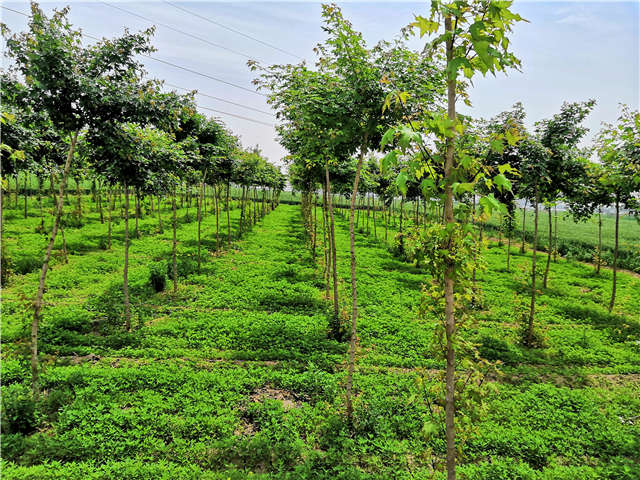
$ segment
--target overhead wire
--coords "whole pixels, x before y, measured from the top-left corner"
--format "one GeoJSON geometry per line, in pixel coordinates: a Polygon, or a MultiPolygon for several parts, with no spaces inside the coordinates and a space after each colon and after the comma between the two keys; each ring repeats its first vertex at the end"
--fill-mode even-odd
{"type": "Polygon", "coordinates": [[[228,26],[204,16],[189,10],[174,3],[167,0],[163,0],[163,2],[181,11],[189,14],[215,25],[254,41],[271,48],[303,61],[303,57],[283,49],[277,46],[257,38],[239,30],[228,26]]]}
{"type": "MultiPolygon", "coordinates": [[[[251,89],[232,83],[192,69],[178,65],[168,61],[157,58],[147,54],[142,55],[156,61],[194,74],[250,92],[259,95],[267,97],[266,95],[251,89]]],[[[197,107],[217,113],[273,127],[276,125],[270,123],[244,116],[231,113],[200,105],[197,105],[197,107]]],[[[203,96],[251,110],[264,114],[273,115],[272,113],[252,107],[220,98],[215,96],[200,92],[196,90],[197,94],[203,96]]],[[[27,14],[3,5],[0,5],[1,8],[26,17],[30,16],[27,14]]],[[[82,31],[82,35],[93,40],[100,41],[99,38],[82,31]]],[[[167,83],[165,85],[187,91],[194,90],[167,83]]]]}
{"type": "Polygon", "coordinates": [[[202,37],[190,33],[180,29],[164,23],[158,22],[148,17],[136,13],[105,1],[100,1],[100,3],[144,20],[189,37],[215,47],[252,60],[254,57],[245,54],[211,41],[202,37]]]}

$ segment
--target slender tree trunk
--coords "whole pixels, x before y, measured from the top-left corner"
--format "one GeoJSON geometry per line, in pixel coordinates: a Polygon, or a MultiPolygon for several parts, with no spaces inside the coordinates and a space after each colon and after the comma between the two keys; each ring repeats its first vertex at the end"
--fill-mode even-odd
{"type": "Polygon", "coordinates": [[[63,207],[63,195],[78,135],[78,130],[72,136],[70,146],[64,168],[63,175],[60,185],[59,196],[51,234],[43,262],[39,281],[39,285],[34,304],[34,311],[31,334],[31,357],[32,379],[32,392],[35,399],[39,398],[40,389],[39,382],[38,336],[38,331],[47,271],[61,216],[63,207]]]}
{"type": "Polygon", "coordinates": [[[615,211],[616,209],[615,229],[615,236],[614,255],[612,268],[613,270],[613,274],[612,291],[611,298],[608,309],[610,313],[613,309],[615,302],[617,282],[617,265],[619,245],[619,211],[620,201],[619,196],[620,195],[616,194],[615,211]]]}
{"type": "Polygon", "coordinates": [[[62,246],[63,252],[64,264],[68,264],[68,253],[65,235],[63,226],[61,223],[60,228],[61,235],[62,241],[62,246]]]}
{"type": "Polygon", "coordinates": [[[241,206],[240,227],[239,232],[239,236],[241,236],[243,231],[244,216],[245,206],[245,188],[243,185],[242,189],[241,206]]]}
{"type": "Polygon", "coordinates": [[[333,281],[334,322],[339,323],[339,307],[338,286],[337,263],[336,255],[337,256],[335,241],[335,227],[332,203],[331,187],[328,163],[325,163],[326,186],[329,216],[332,257],[333,281]]]}
{"type": "Polygon", "coordinates": [[[76,185],[77,205],[77,214],[78,220],[81,220],[82,216],[82,198],[79,179],[76,177],[74,180],[76,185]]]}
{"type": "Polygon", "coordinates": [[[373,208],[373,213],[372,211],[373,219],[374,233],[374,237],[377,241],[377,235],[376,216],[376,210],[375,197],[372,198],[373,208]]]}
{"type": "Polygon", "coordinates": [[[524,255],[526,248],[526,232],[525,228],[526,220],[526,208],[528,200],[529,199],[525,199],[525,203],[523,208],[523,212],[522,233],[522,242],[520,248],[520,253],[524,255]]]}
{"type": "Polygon", "coordinates": [[[24,218],[26,219],[28,216],[28,205],[27,207],[28,199],[28,180],[29,176],[27,171],[25,171],[24,190],[24,218]]]}
{"type": "Polygon", "coordinates": [[[97,198],[97,202],[100,218],[100,222],[103,226],[104,222],[104,216],[102,202],[102,194],[103,182],[99,182],[98,185],[97,198]]]}
{"type": "Polygon", "coordinates": [[[538,186],[536,182],[535,188],[534,221],[534,235],[532,249],[533,247],[532,258],[532,265],[531,282],[532,280],[530,310],[529,314],[527,340],[528,345],[533,345],[533,334],[535,311],[536,287],[536,265],[537,249],[538,227],[538,205],[539,207],[538,186]]]}
{"type": "Polygon", "coordinates": [[[552,218],[551,206],[547,207],[548,219],[548,241],[547,258],[544,276],[543,279],[543,288],[547,289],[548,280],[548,276],[553,246],[552,218]]]}
{"type": "Polygon", "coordinates": [[[135,206],[134,204],[136,214],[135,219],[135,236],[137,239],[140,238],[139,229],[139,219],[141,211],[140,204],[139,192],[137,188],[136,189],[135,187],[134,192],[135,206]]]}
{"type": "Polygon", "coordinates": [[[113,207],[112,196],[112,192],[111,188],[109,188],[108,197],[108,248],[110,251],[112,244],[112,213],[113,207]]]}
{"type": "MultiPolygon", "coordinates": [[[[445,427],[447,476],[447,480],[456,480],[456,465],[457,455],[456,451],[455,410],[455,361],[454,338],[456,327],[454,305],[455,264],[449,259],[445,265],[444,278],[445,310],[446,356],[445,389],[445,427]]],[[[450,180],[455,163],[454,154],[454,137],[446,137],[446,150],[444,170],[445,190],[444,220],[446,225],[454,223],[453,206],[453,194],[450,180]]],[[[456,116],[455,102],[456,98],[456,81],[448,78],[447,82],[448,108],[448,120],[455,122],[456,116]]],[[[447,40],[446,45],[447,62],[451,62],[453,57],[453,40],[447,40]]],[[[445,32],[452,32],[452,27],[451,17],[445,17],[445,32]]],[[[451,244],[452,239],[448,239],[451,244]]]]}
{"type": "Polygon", "coordinates": [[[327,214],[327,205],[326,190],[327,189],[323,188],[323,204],[322,209],[323,231],[323,238],[324,260],[324,268],[323,277],[325,280],[325,296],[328,300],[330,296],[330,254],[327,247],[327,228],[328,222],[326,218],[327,214]]]}
{"type": "Polygon", "coordinates": [[[162,234],[163,232],[163,226],[161,214],[161,201],[159,195],[157,198],[157,209],[158,227],[159,233],[162,234]]]}
{"type": "Polygon", "coordinates": [[[216,218],[216,250],[220,250],[219,229],[219,201],[218,197],[219,195],[220,189],[218,185],[214,185],[213,188],[215,206],[216,218]]]}
{"type": "Polygon", "coordinates": [[[602,236],[602,214],[601,216],[602,210],[599,206],[598,213],[598,246],[596,264],[596,273],[600,275],[601,263],[601,258],[602,236]]]}
{"type": "Polygon", "coordinates": [[[554,259],[554,263],[557,263],[558,247],[558,221],[557,206],[554,205],[554,247],[553,251],[554,259]]]}
{"type": "Polygon", "coordinates": [[[174,187],[172,199],[173,221],[173,239],[172,250],[173,284],[173,293],[175,294],[177,291],[177,284],[178,280],[177,269],[177,223],[176,192],[174,187]]]}
{"type": "Polygon", "coordinates": [[[232,244],[231,243],[231,236],[230,215],[230,206],[229,201],[230,191],[230,187],[229,182],[227,182],[226,195],[226,207],[227,225],[227,229],[228,245],[232,244]]]}
{"type": "Polygon", "coordinates": [[[314,225],[313,226],[312,249],[312,257],[315,265],[316,259],[316,247],[317,225],[317,210],[316,206],[317,202],[317,193],[314,193],[313,206],[313,221],[314,225]]]}
{"type": "Polygon", "coordinates": [[[204,191],[204,182],[201,182],[199,195],[197,209],[197,216],[198,228],[197,232],[198,250],[198,274],[201,270],[201,222],[202,216],[201,216],[204,191]]]}
{"type": "Polygon", "coordinates": [[[124,212],[125,226],[125,246],[124,261],[123,284],[125,315],[125,327],[126,331],[131,331],[131,323],[130,304],[128,280],[129,248],[129,189],[128,184],[124,181],[125,208],[124,212]]]}
{"type": "MultiPolygon", "coordinates": [[[[354,220],[355,210],[355,201],[358,191],[358,187],[362,165],[366,151],[366,147],[369,135],[365,134],[363,142],[360,148],[360,155],[358,161],[351,200],[349,229],[350,239],[351,277],[352,308],[351,329],[348,371],[346,387],[346,412],[349,423],[352,423],[352,415],[353,411],[352,402],[352,396],[353,376],[355,365],[355,353],[357,337],[357,316],[358,312],[357,305],[356,259],[355,248],[354,220]]],[[[367,230],[368,228],[369,202],[367,202],[367,230]]]]}

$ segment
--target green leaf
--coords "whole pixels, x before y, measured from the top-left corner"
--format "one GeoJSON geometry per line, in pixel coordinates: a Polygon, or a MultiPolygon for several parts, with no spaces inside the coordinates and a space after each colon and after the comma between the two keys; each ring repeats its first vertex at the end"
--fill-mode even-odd
{"type": "Polygon", "coordinates": [[[396,179],[396,184],[400,192],[404,195],[407,193],[407,184],[408,176],[406,172],[405,171],[401,171],[396,179]]]}
{"type": "Polygon", "coordinates": [[[480,59],[484,64],[487,68],[492,69],[493,67],[493,58],[490,56],[488,51],[490,44],[487,40],[480,40],[478,41],[472,41],[474,51],[475,51],[480,59]]]}
{"type": "Polygon", "coordinates": [[[382,173],[386,173],[388,171],[389,167],[396,164],[397,162],[398,152],[395,150],[393,150],[389,152],[382,158],[381,163],[381,169],[382,173]]]}
{"type": "Polygon", "coordinates": [[[512,187],[511,183],[506,177],[504,174],[500,173],[493,178],[494,183],[498,188],[501,191],[506,190],[510,191],[512,187]]]}
{"type": "Polygon", "coordinates": [[[427,34],[433,34],[439,27],[439,23],[421,16],[415,16],[415,21],[409,25],[412,27],[417,27],[420,31],[420,38],[427,34]]]}
{"type": "Polygon", "coordinates": [[[380,147],[383,148],[388,144],[392,142],[395,135],[395,129],[396,128],[392,127],[386,131],[381,140],[380,147]]]}

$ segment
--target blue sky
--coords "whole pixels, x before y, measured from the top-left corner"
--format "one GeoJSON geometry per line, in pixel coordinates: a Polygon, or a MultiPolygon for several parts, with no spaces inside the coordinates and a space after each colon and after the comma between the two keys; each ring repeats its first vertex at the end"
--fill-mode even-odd
{"type": "MultiPolygon", "coordinates": [[[[627,103],[637,110],[640,100],[640,2],[535,2],[517,1],[513,9],[531,22],[517,24],[511,38],[513,49],[523,63],[522,72],[510,72],[508,76],[478,78],[471,92],[473,107],[462,111],[480,117],[491,117],[520,100],[524,105],[530,123],[556,113],[563,101],[596,99],[597,106],[587,121],[592,136],[602,123],[616,120],[619,103],[627,103]]],[[[320,2],[175,2],[201,15],[271,43],[310,62],[314,61],[313,47],[325,37],[321,29],[320,2]]],[[[246,66],[247,58],[158,26],[154,39],[158,58],[249,88],[253,75],[246,66]]],[[[110,2],[161,23],[180,29],[254,58],[264,64],[298,62],[296,58],[187,14],[162,1],[110,2]]],[[[339,3],[346,16],[371,45],[382,39],[390,39],[418,13],[426,13],[429,4],[425,2],[355,2],[339,3]]],[[[88,34],[100,37],[118,35],[126,25],[131,31],[148,27],[152,24],[99,2],[42,2],[44,10],[71,4],[70,20],[88,34]]],[[[262,110],[269,110],[264,97],[153,61],[145,59],[149,75],[171,83],[262,110]]],[[[285,153],[276,141],[274,127],[202,110],[205,114],[218,116],[238,135],[246,146],[259,144],[271,161],[278,162],[285,153]]],[[[272,124],[276,121],[271,116],[200,96],[198,104],[272,124]]],[[[14,31],[25,29],[27,18],[1,9],[2,20],[14,31]]],[[[28,12],[28,2],[3,2],[7,7],[28,12]]],[[[416,39],[414,44],[418,49],[422,44],[416,39]]]]}

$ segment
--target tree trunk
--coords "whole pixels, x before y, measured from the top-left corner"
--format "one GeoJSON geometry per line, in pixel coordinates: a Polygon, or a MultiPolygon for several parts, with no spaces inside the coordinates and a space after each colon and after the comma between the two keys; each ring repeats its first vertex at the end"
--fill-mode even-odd
{"type": "Polygon", "coordinates": [[[77,177],[74,180],[76,184],[77,206],[77,214],[78,220],[81,220],[82,216],[82,203],[81,194],[80,183],[77,177]]]}
{"type": "Polygon", "coordinates": [[[601,214],[602,210],[599,206],[598,215],[598,246],[596,264],[596,273],[600,275],[601,263],[601,258],[602,236],[602,218],[601,214]]]}
{"type": "Polygon", "coordinates": [[[557,206],[554,206],[554,250],[553,248],[554,263],[557,263],[558,247],[558,223],[557,206]]]}
{"type": "MultiPolygon", "coordinates": [[[[350,424],[352,423],[352,415],[353,411],[352,404],[352,392],[353,376],[355,365],[355,354],[357,335],[357,293],[356,270],[355,238],[354,229],[355,201],[358,191],[358,187],[362,165],[365,154],[368,139],[368,135],[365,134],[363,143],[360,148],[360,154],[357,165],[350,207],[350,221],[349,225],[350,243],[351,275],[352,310],[350,343],[349,350],[349,359],[347,380],[346,387],[346,410],[347,418],[350,424]]],[[[367,202],[367,231],[368,229],[369,202],[367,202]]]]}
{"type": "Polygon", "coordinates": [[[110,187],[108,195],[108,247],[109,251],[111,249],[112,241],[112,211],[113,207],[112,198],[112,191],[110,187]]]}
{"type": "Polygon", "coordinates": [[[619,244],[619,207],[620,203],[619,199],[619,195],[616,194],[615,211],[616,209],[615,232],[615,236],[614,255],[612,268],[613,272],[612,293],[611,298],[608,309],[609,313],[612,311],[615,303],[616,290],[617,284],[617,264],[619,244]]]}
{"type": "Polygon", "coordinates": [[[328,213],[327,210],[327,205],[326,190],[327,189],[323,188],[323,205],[322,209],[323,229],[323,237],[324,259],[324,268],[323,277],[325,280],[325,296],[328,300],[330,296],[330,265],[329,267],[331,256],[327,247],[327,233],[328,221],[326,217],[328,213]]]}
{"type": "MultiPolygon", "coordinates": [[[[452,261],[448,260],[445,267],[444,274],[445,314],[446,352],[445,391],[445,423],[447,480],[455,480],[456,476],[455,409],[455,361],[454,338],[456,327],[454,305],[455,266],[452,261]]],[[[453,207],[453,193],[450,181],[455,162],[454,157],[455,137],[446,137],[446,152],[444,169],[445,191],[444,220],[447,225],[454,222],[453,207]]],[[[455,123],[456,115],[456,79],[447,79],[448,109],[448,119],[455,123]]],[[[453,40],[447,40],[446,47],[447,63],[451,62],[453,57],[453,40]]],[[[451,17],[445,17],[445,31],[452,32],[451,17]]],[[[450,248],[452,239],[448,241],[450,248]]]]}
{"type": "Polygon", "coordinates": [[[239,228],[239,237],[242,236],[244,219],[245,205],[245,188],[243,185],[242,189],[241,204],[241,212],[239,228]]]}
{"type": "Polygon", "coordinates": [[[198,227],[197,231],[198,251],[197,256],[198,254],[198,274],[201,270],[201,217],[204,186],[204,182],[201,182],[199,195],[197,209],[197,217],[198,227]]]}
{"type": "Polygon", "coordinates": [[[135,190],[134,188],[135,210],[135,236],[136,238],[140,238],[139,229],[139,219],[141,211],[140,204],[139,192],[137,188],[135,190]]]}
{"type": "Polygon", "coordinates": [[[523,213],[522,234],[522,242],[520,248],[520,254],[524,254],[526,249],[525,244],[526,246],[526,232],[525,228],[526,220],[526,207],[528,199],[525,199],[525,203],[523,209],[523,213]]]}
{"type": "Polygon", "coordinates": [[[218,198],[220,190],[218,185],[214,185],[213,188],[215,206],[216,218],[216,250],[219,250],[220,246],[219,243],[219,198],[218,198]]]}
{"type": "Polygon", "coordinates": [[[63,225],[62,227],[62,223],[60,226],[60,230],[62,239],[62,244],[64,263],[68,265],[68,253],[65,235],[63,225]]]}
{"type": "Polygon", "coordinates": [[[226,195],[226,207],[227,225],[227,229],[228,245],[232,244],[231,243],[231,236],[230,215],[230,206],[229,202],[230,192],[230,187],[229,182],[227,182],[226,195]]]}
{"type": "Polygon", "coordinates": [[[538,206],[539,202],[538,191],[538,186],[536,182],[535,189],[534,222],[534,235],[532,249],[533,247],[532,258],[532,267],[531,280],[532,280],[530,309],[528,323],[527,343],[532,346],[533,342],[533,334],[535,310],[536,286],[536,265],[537,249],[538,227],[538,206]]]}
{"type": "Polygon", "coordinates": [[[331,248],[332,252],[333,283],[334,322],[339,322],[339,308],[338,285],[337,262],[336,256],[337,256],[335,241],[335,227],[332,202],[331,190],[328,163],[325,163],[325,168],[326,186],[328,206],[329,215],[331,248]]]}
{"type": "Polygon", "coordinates": [[[177,275],[177,223],[176,192],[174,187],[172,198],[173,222],[173,236],[172,253],[173,287],[173,293],[175,294],[177,291],[177,284],[178,280],[177,275]]]}
{"type": "Polygon", "coordinates": [[[51,234],[43,262],[39,281],[39,285],[36,297],[34,303],[34,311],[31,334],[31,358],[32,380],[32,394],[37,401],[40,392],[39,383],[38,337],[38,331],[47,271],[61,216],[63,207],[63,195],[78,135],[78,131],[76,131],[71,138],[71,142],[64,168],[63,175],[60,185],[59,196],[51,234]]]}
{"type": "Polygon", "coordinates": [[[159,195],[157,198],[157,209],[158,227],[159,233],[162,234],[163,232],[163,226],[161,214],[161,201],[159,195]]]}
{"type": "Polygon", "coordinates": [[[547,258],[544,276],[543,279],[543,288],[547,288],[549,270],[552,253],[553,243],[552,221],[552,217],[551,206],[547,207],[548,219],[548,241],[547,258]]]}
{"type": "Polygon", "coordinates": [[[97,199],[98,210],[99,210],[100,222],[103,226],[104,222],[104,218],[102,202],[102,192],[103,182],[99,182],[98,184],[97,199]]]}
{"type": "Polygon", "coordinates": [[[28,216],[28,205],[27,207],[28,199],[28,179],[29,177],[28,172],[25,172],[24,191],[24,218],[26,219],[28,216]]]}
{"type": "Polygon", "coordinates": [[[316,260],[316,247],[317,225],[317,210],[316,206],[317,202],[317,193],[314,193],[313,208],[313,219],[314,217],[313,223],[314,223],[313,227],[312,250],[312,256],[314,264],[315,264],[316,260]]]}
{"type": "Polygon", "coordinates": [[[125,226],[125,246],[124,261],[123,284],[125,315],[125,327],[126,331],[131,331],[131,325],[130,302],[129,294],[128,277],[129,241],[129,189],[128,184],[124,181],[125,208],[124,212],[125,226]]]}

